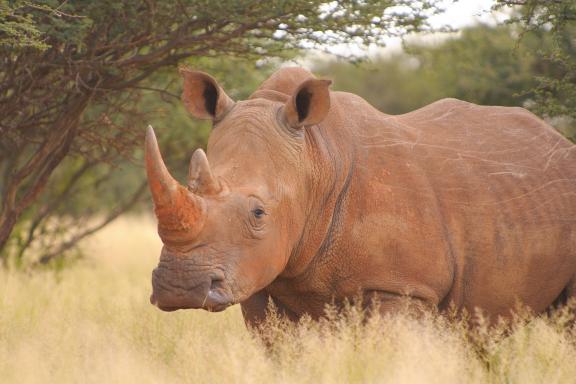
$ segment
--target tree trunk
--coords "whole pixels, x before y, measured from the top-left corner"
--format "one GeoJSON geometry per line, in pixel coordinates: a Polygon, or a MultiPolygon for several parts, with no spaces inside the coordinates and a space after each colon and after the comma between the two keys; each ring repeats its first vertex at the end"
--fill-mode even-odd
{"type": "Polygon", "coordinates": [[[7,178],[3,196],[2,211],[0,215],[0,259],[7,259],[7,252],[4,253],[9,237],[20,217],[45,187],[51,174],[66,156],[77,133],[81,116],[88,104],[91,95],[82,94],[72,101],[70,106],[52,125],[51,133],[42,144],[34,152],[25,164],[18,169],[13,170],[7,178]]]}

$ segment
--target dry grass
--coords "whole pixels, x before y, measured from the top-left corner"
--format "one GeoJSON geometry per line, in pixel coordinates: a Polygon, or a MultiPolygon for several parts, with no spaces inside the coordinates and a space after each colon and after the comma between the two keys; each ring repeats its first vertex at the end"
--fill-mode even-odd
{"type": "Polygon", "coordinates": [[[20,272],[0,272],[0,382],[5,383],[208,383],[222,382],[243,383],[324,383],[387,383],[576,383],[576,331],[565,324],[569,316],[562,313],[551,319],[543,318],[519,321],[507,337],[481,327],[474,333],[467,332],[460,323],[433,316],[416,321],[404,314],[382,319],[373,319],[364,324],[355,308],[329,322],[319,323],[305,322],[296,328],[272,321],[268,336],[276,341],[268,349],[245,329],[238,306],[216,315],[200,311],[181,311],[165,314],[148,303],[150,270],[154,266],[160,247],[152,221],[146,218],[120,220],[88,244],[91,259],[58,273],[50,272],[27,274],[20,272]]]}

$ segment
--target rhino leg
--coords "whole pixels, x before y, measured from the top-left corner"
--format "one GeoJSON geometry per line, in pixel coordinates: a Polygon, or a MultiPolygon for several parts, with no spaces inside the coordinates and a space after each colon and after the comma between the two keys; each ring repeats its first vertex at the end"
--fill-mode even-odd
{"type": "Polygon", "coordinates": [[[561,301],[557,299],[555,303],[551,307],[552,311],[566,305],[568,305],[568,309],[571,316],[567,324],[571,328],[576,327],[576,276],[574,276],[563,291],[561,296],[563,297],[561,301]]]}
{"type": "Polygon", "coordinates": [[[576,277],[575,275],[569,283],[566,289],[567,302],[571,302],[573,303],[571,304],[576,306],[576,277]]]}
{"type": "Polygon", "coordinates": [[[248,328],[254,328],[266,320],[270,310],[274,311],[279,315],[293,321],[298,321],[298,316],[280,304],[275,300],[264,290],[262,290],[249,297],[249,298],[241,303],[241,308],[245,323],[248,328]]]}
{"type": "MultiPolygon", "coordinates": [[[[576,315],[576,276],[571,279],[561,293],[547,309],[546,313],[551,314],[560,308],[564,307],[566,305],[571,305],[571,310],[575,317],[576,315]]],[[[576,322],[576,316],[574,321],[576,322]]]]}
{"type": "Polygon", "coordinates": [[[394,293],[382,291],[369,291],[364,294],[364,302],[367,309],[376,310],[381,315],[393,314],[401,312],[405,313],[407,312],[418,317],[426,313],[437,311],[437,303],[418,297],[407,295],[402,295],[394,293]]]}

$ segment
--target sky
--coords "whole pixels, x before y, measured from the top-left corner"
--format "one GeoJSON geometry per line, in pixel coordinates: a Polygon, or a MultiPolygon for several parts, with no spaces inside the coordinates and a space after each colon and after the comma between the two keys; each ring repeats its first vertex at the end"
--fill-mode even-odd
{"type": "Polygon", "coordinates": [[[494,20],[494,16],[490,12],[491,7],[495,4],[495,0],[460,0],[453,3],[451,0],[447,0],[443,6],[446,11],[444,13],[434,16],[430,21],[433,27],[440,27],[443,25],[448,25],[454,28],[458,28],[478,22],[486,22],[488,23],[494,20]]]}
{"type": "MultiPolygon", "coordinates": [[[[505,18],[505,14],[501,12],[498,15],[491,11],[491,7],[497,2],[494,0],[444,0],[441,6],[446,11],[430,18],[429,21],[433,28],[440,28],[444,26],[448,26],[457,29],[478,23],[495,23],[505,18]]],[[[400,51],[401,49],[401,38],[390,37],[385,40],[386,47],[378,46],[372,46],[368,48],[362,47],[358,45],[346,45],[332,46],[327,49],[337,55],[347,56],[351,54],[354,56],[381,56],[400,51]]],[[[424,36],[416,36],[415,38],[432,41],[437,41],[447,38],[450,34],[429,34],[424,36]]],[[[311,55],[315,58],[319,55],[311,55]]]]}

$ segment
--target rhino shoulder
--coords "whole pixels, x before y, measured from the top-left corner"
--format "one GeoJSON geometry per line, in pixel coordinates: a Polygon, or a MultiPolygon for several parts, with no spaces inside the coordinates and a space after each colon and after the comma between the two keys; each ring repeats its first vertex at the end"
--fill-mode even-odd
{"type": "Polygon", "coordinates": [[[337,91],[333,91],[331,94],[331,101],[334,108],[338,108],[342,110],[348,114],[347,110],[355,114],[361,113],[365,115],[365,114],[369,114],[385,116],[390,116],[376,108],[371,104],[363,98],[355,94],[347,92],[337,91]]]}

